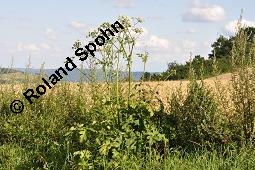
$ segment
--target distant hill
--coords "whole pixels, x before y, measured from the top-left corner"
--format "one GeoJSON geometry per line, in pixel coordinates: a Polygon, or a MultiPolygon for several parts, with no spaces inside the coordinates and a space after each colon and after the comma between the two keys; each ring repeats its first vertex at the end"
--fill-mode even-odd
{"type": "Polygon", "coordinates": [[[0,74],[0,84],[11,83],[18,83],[27,82],[26,76],[28,78],[29,82],[35,82],[38,77],[38,76],[31,74],[26,74],[22,72],[15,72],[15,71],[11,73],[4,73],[0,74]]]}
{"type": "Polygon", "coordinates": [[[0,74],[4,74],[15,73],[21,73],[22,71],[17,70],[13,69],[5,68],[0,68],[0,74]]]}
{"type": "MultiPolygon", "coordinates": [[[[15,68],[11,69],[5,68],[0,68],[0,84],[4,83],[13,82],[23,82],[25,78],[25,73],[29,73],[28,74],[32,80],[33,79],[37,77],[37,75],[39,75],[43,74],[48,77],[54,73],[56,69],[44,69],[42,73],[40,69],[35,69],[29,68],[31,69],[21,68],[15,68]]],[[[65,81],[72,82],[78,82],[82,79],[81,78],[86,82],[90,80],[91,78],[91,73],[90,69],[86,69],[82,70],[82,72],[78,69],[77,68],[70,72],[68,72],[68,76],[64,76],[63,80],[65,81]]],[[[98,69],[97,71],[96,69],[96,75],[97,81],[104,81],[104,75],[102,70],[98,69]]],[[[135,81],[139,81],[142,76],[143,72],[132,72],[132,79],[135,81]]],[[[121,72],[120,74],[120,78],[124,79],[128,76],[127,72],[121,72]]]]}
{"type": "MultiPolygon", "coordinates": [[[[88,81],[90,78],[90,69],[86,69],[82,70],[82,74],[77,68],[70,72],[68,72],[68,76],[65,76],[64,79],[65,81],[72,82],[79,82],[81,78],[85,81],[88,81]]],[[[139,81],[142,76],[143,72],[132,72],[132,76],[134,81],[139,81]]],[[[98,69],[97,71],[96,69],[96,76],[98,81],[104,81],[103,74],[104,76],[103,71],[98,69]]],[[[44,69],[43,72],[44,75],[45,73],[48,77],[55,72],[56,69],[44,69]]],[[[40,74],[40,69],[28,69],[27,71],[28,73],[36,75],[36,74],[40,74]]],[[[123,79],[129,75],[125,72],[121,72],[121,76],[123,79]]],[[[24,68],[16,68],[14,69],[22,72],[26,72],[26,69],[24,68]]]]}
{"type": "Polygon", "coordinates": [[[19,81],[20,77],[22,80],[22,73],[23,75],[22,71],[19,71],[14,69],[4,68],[0,68],[0,84],[9,83],[10,81],[15,82],[19,81]],[[18,76],[18,80],[17,78],[18,76]]]}

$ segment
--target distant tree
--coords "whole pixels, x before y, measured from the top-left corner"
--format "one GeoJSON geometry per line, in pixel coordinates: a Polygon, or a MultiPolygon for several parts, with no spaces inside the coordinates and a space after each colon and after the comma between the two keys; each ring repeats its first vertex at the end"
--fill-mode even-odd
{"type": "MultiPolygon", "coordinates": [[[[195,59],[192,59],[191,64],[194,66],[192,67],[197,67],[203,65],[201,64],[205,61],[204,57],[201,57],[201,55],[197,55],[193,58],[195,59]]],[[[190,64],[190,62],[185,63],[188,64],[190,64]]]]}
{"type": "Polygon", "coordinates": [[[151,80],[154,81],[158,81],[162,80],[162,73],[153,73],[151,76],[151,80]]]}
{"type": "Polygon", "coordinates": [[[244,29],[246,30],[245,31],[249,42],[253,42],[254,40],[255,32],[255,28],[253,27],[248,27],[244,29]]]}
{"type": "Polygon", "coordinates": [[[167,64],[168,66],[168,70],[170,70],[174,68],[178,65],[176,62],[176,61],[172,62],[171,62],[167,64]]]}
{"type": "Polygon", "coordinates": [[[151,73],[147,72],[145,72],[142,76],[140,80],[149,81],[151,78],[151,73]]]}
{"type": "Polygon", "coordinates": [[[187,78],[188,68],[186,65],[187,64],[179,64],[175,62],[177,61],[172,62],[168,63],[168,67],[167,71],[162,73],[163,79],[166,80],[178,80],[187,78]]]}
{"type": "Polygon", "coordinates": [[[249,56],[248,53],[253,50],[254,39],[255,37],[254,38],[255,34],[255,28],[253,27],[246,27],[248,28],[244,28],[246,29],[244,30],[247,37],[247,41],[246,50],[247,56],[249,56]]]}
{"type": "MultiPolygon", "coordinates": [[[[210,55],[209,53],[209,58],[212,59],[215,55],[218,58],[222,58],[229,57],[232,49],[233,43],[235,39],[235,36],[231,36],[230,38],[224,37],[223,35],[219,35],[221,36],[211,45],[212,49],[212,51],[210,55]]],[[[254,40],[255,32],[255,28],[253,27],[248,27],[244,28],[245,33],[247,37],[249,43],[252,43],[254,40]]]]}
{"type": "Polygon", "coordinates": [[[212,59],[215,55],[218,58],[222,58],[227,57],[229,56],[232,49],[233,44],[232,39],[233,41],[233,37],[229,38],[227,38],[222,35],[220,35],[220,37],[211,45],[212,49],[213,49],[211,54],[209,54],[209,58],[212,59]]]}

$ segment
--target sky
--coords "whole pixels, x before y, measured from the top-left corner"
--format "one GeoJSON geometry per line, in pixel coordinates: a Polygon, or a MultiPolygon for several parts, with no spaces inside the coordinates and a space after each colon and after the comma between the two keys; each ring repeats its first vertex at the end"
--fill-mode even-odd
{"type": "MultiPolygon", "coordinates": [[[[211,50],[211,44],[216,40],[219,35],[230,36],[235,33],[235,26],[242,9],[244,10],[243,17],[243,24],[250,26],[255,26],[255,15],[254,11],[255,1],[247,0],[181,0],[177,1],[169,0],[85,0],[45,0],[41,1],[29,0],[0,0],[0,67],[8,67],[25,68],[30,62],[30,67],[35,68],[40,68],[44,62],[44,68],[58,68],[63,65],[66,57],[75,55],[72,49],[73,43],[77,40],[85,41],[89,31],[98,27],[101,23],[106,22],[114,23],[120,15],[135,17],[140,17],[145,21],[139,25],[144,31],[137,43],[136,51],[149,51],[149,56],[146,71],[155,72],[166,71],[168,62],[174,62],[183,63],[198,54],[207,58],[211,50]]],[[[133,64],[133,71],[143,71],[143,65],[139,59],[135,58],[133,64]]]]}

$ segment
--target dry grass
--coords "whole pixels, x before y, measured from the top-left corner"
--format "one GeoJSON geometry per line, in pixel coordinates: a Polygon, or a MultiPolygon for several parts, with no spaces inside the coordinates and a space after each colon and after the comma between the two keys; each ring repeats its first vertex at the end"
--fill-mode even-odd
{"type": "MultiPolygon", "coordinates": [[[[141,88],[152,91],[155,96],[159,99],[166,105],[168,104],[168,99],[174,91],[176,91],[180,87],[184,95],[185,94],[187,93],[187,87],[189,83],[190,82],[186,80],[182,80],[180,81],[169,81],[149,82],[145,82],[141,88]]],[[[232,74],[229,73],[221,75],[214,77],[204,80],[206,86],[211,89],[216,93],[218,89],[217,90],[216,81],[220,82],[221,86],[225,87],[226,89],[231,86],[229,86],[231,82],[231,75],[232,74]]],[[[14,83],[15,84],[0,84],[0,91],[13,91],[18,95],[22,96],[23,91],[24,93],[24,87],[23,85],[14,83]]],[[[92,92],[89,84],[85,82],[82,86],[84,93],[80,95],[86,98],[86,99],[91,100],[91,94],[92,92]]],[[[65,87],[68,90],[73,92],[73,94],[77,94],[77,91],[78,93],[80,87],[79,83],[67,83],[65,87]]],[[[45,96],[48,95],[54,95],[54,92],[61,90],[62,85],[59,83],[52,89],[51,90],[47,89],[47,92],[45,96]]],[[[104,96],[107,96],[107,87],[108,87],[106,83],[102,83],[98,86],[100,93],[104,93],[104,96]]],[[[128,83],[123,83],[122,91],[120,91],[124,94],[128,93],[127,89],[128,83]]],[[[31,85],[26,84],[31,88],[35,88],[37,86],[34,84],[29,84],[31,85]]],[[[134,88],[139,84],[140,84],[140,82],[136,82],[131,86],[134,88]]],[[[149,93],[147,94],[151,94],[153,93],[149,93]]]]}

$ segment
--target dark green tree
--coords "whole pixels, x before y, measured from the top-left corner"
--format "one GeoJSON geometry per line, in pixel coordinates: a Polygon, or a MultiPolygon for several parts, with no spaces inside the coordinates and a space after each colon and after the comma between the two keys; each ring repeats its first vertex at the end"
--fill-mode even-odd
{"type": "Polygon", "coordinates": [[[147,72],[146,72],[142,75],[141,80],[148,81],[151,79],[151,73],[147,72]]]}
{"type": "Polygon", "coordinates": [[[246,34],[248,38],[249,43],[250,42],[253,42],[254,41],[255,29],[254,27],[249,27],[245,28],[245,30],[246,34]]]}
{"type": "MultiPolygon", "coordinates": [[[[228,58],[232,49],[233,43],[235,39],[236,35],[229,38],[226,37],[222,35],[220,35],[220,37],[211,45],[212,49],[212,51],[210,55],[209,53],[209,58],[212,59],[215,55],[218,58],[228,58]]],[[[245,27],[247,28],[243,28],[247,37],[249,43],[252,43],[254,39],[255,32],[255,28],[253,27],[245,27]]]]}
{"type": "Polygon", "coordinates": [[[212,51],[210,55],[209,53],[209,58],[212,59],[215,55],[218,58],[222,58],[229,57],[233,44],[232,40],[233,40],[234,37],[228,38],[227,38],[222,35],[220,35],[220,37],[211,45],[212,49],[212,51]]]}

